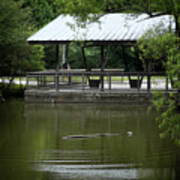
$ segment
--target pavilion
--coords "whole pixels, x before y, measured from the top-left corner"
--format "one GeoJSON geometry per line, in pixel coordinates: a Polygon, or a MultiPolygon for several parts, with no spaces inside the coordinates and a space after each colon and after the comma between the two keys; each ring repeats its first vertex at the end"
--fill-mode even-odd
{"type": "MultiPolygon", "coordinates": [[[[59,76],[64,74],[73,75],[82,75],[82,86],[84,90],[84,76],[95,75],[99,75],[101,84],[101,90],[104,91],[104,76],[108,76],[108,77],[120,75],[139,75],[137,76],[147,75],[147,89],[150,90],[151,86],[150,78],[153,73],[149,72],[147,67],[147,72],[144,74],[144,72],[138,74],[135,72],[125,72],[114,70],[106,72],[105,69],[105,60],[106,58],[105,47],[113,45],[120,45],[124,47],[128,46],[132,46],[136,44],[137,40],[141,38],[147,31],[157,26],[161,25],[163,28],[173,30],[175,26],[172,16],[166,15],[158,17],[151,18],[146,14],[128,14],[117,13],[113,14],[106,14],[99,17],[97,21],[89,21],[81,23],[74,17],[67,15],[61,15],[56,18],[37,32],[27,39],[28,44],[51,44],[56,46],[56,71],[52,72],[40,72],[28,73],[27,76],[40,76],[44,75],[53,74],[55,78],[55,87],[57,91],[59,88],[59,76]],[[60,60],[59,46],[62,45],[64,48],[72,42],[76,42],[80,44],[82,48],[82,52],[84,65],[85,69],[87,69],[86,55],[84,49],[88,47],[96,46],[100,46],[101,60],[101,66],[99,72],[77,71],[70,70],[69,72],[61,71],[59,67],[60,62],[65,60],[60,60]]],[[[111,80],[109,77],[109,89],[111,89],[111,80]]],[[[64,53],[61,57],[64,58],[64,53]]]]}

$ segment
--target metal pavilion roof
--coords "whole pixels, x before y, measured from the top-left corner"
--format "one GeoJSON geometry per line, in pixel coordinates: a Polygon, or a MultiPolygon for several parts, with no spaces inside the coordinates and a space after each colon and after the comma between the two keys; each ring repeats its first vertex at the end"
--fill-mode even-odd
{"type": "Polygon", "coordinates": [[[167,15],[153,18],[148,18],[148,15],[144,14],[139,15],[125,14],[115,13],[117,14],[107,14],[103,16],[96,22],[87,23],[85,28],[78,26],[76,21],[74,17],[67,15],[61,15],[52,21],[33,35],[26,40],[30,43],[64,43],[74,41],[102,42],[123,42],[127,41],[132,42],[136,41],[148,30],[162,23],[166,29],[171,26],[173,30],[175,25],[172,16],[167,15]]]}

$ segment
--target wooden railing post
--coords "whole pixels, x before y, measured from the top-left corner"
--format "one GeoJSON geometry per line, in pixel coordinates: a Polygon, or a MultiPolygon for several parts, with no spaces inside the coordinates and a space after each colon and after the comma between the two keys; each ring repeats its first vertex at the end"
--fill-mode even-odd
{"type": "Polygon", "coordinates": [[[57,92],[59,89],[59,76],[57,72],[55,74],[55,88],[57,92]]]}
{"type": "Polygon", "coordinates": [[[29,87],[29,77],[30,76],[26,75],[26,89],[30,88],[29,87]]]}
{"type": "Polygon", "coordinates": [[[69,71],[68,74],[68,85],[71,85],[72,81],[71,80],[71,75],[69,71]]]}
{"type": "Polygon", "coordinates": [[[37,84],[37,88],[41,87],[40,86],[39,79],[39,75],[36,75],[37,84]]]}
{"type": "Polygon", "coordinates": [[[138,92],[140,89],[140,83],[141,85],[140,78],[139,74],[138,72],[138,77],[137,86],[138,92]]]}
{"type": "Polygon", "coordinates": [[[151,77],[150,73],[148,73],[147,78],[147,88],[149,92],[151,88],[151,77]]]}
{"type": "Polygon", "coordinates": [[[168,83],[169,83],[168,74],[166,77],[166,86],[165,84],[166,88],[165,86],[167,92],[169,90],[168,83]]]}
{"type": "MultiPolygon", "coordinates": [[[[97,71],[93,72],[94,71],[89,72],[81,71],[74,71],[70,72],[62,71],[45,72],[41,72],[27,73],[26,78],[26,86],[28,89],[30,85],[31,86],[30,82],[31,78],[36,79],[37,79],[37,88],[43,88],[49,86],[52,88],[52,83],[54,80],[53,87],[57,92],[61,86],[60,85],[60,76],[72,76],[70,77],[76,76],[80,76],[82,79],[80,83],[80,89],[85,90],[86,88],[85,84],[86,86],[87,78],[90,76],[99,76],[101,81],[101,85],[97,87],[102,91],[104,90],[104,77],[107,77],[107,89],[109,90],[113,89],[112,78],[114,76],[129,76],[129,75],[138,77],[137,78],[136,81],[136,86],[132,88],[134,88],[136,87],[138,91],[140,90],[143,77],[147,77],[147,91],[151,92],[150,91],[151,87],[151,76],[161,76],[165,77],[164,82],[165,82],[163,90],[169,91],[169,87],[168,84],[170,80],[166,73],[158,72],[148,72],[144,73],[140,72],[123,72],[111,71],[107,71],[103,69],[98,69],[97,71]],[[51,81],[47,76],[53,77],[55,78],[51,81]]],[[[73,88],[75,86],[70,86],[70,88],[73,88]]],[[[98,81],[99,84],[99,80],[95,80],[98,81]]],[[[120,86],[119,86],[120,88],[122,87],[120,86]]]]}
{"type": "Polygon", "coordinates": [[[151,86],[151,67],[149,62],[148,61],[147,68],[148,68],[147,71],[148,69],[147,75],[148,73],[147,78],[147,86],[148,92],[150,92],[151,86]]]}
{"type": "Polygon", "coordinates": [[[101,83],[101,91],[104,91],[104,70],[105,62],[104,51],[104,47],[102,44],[101,49],[101,77],[100,75],[101,83]]]}
{"type": "Polygon", "coordinates": [[[111,90],[111,76],[109,72],[108,74],[108,78],[109,86],[109,90],[111,90]]]}
{"type": "Polygon", "coordinates": [[[146,63],[146,67],[147,79],[147,91],[150,92],[151,86],[151,73],[150,75],[151,71],[151,64],[147,59],[146,63]]]}
{"type": "Polygon", "coordinates": [[[101,91],[104,91],[104,79],[103,70],[101,70],[101,77],[100,75],[101,83],[101,91]]]}
{"type": "Polygon", "coordinates": [[[83,72],[82,74],[82,90],[86,89],[85,88],[85,77],[83,72]]]}

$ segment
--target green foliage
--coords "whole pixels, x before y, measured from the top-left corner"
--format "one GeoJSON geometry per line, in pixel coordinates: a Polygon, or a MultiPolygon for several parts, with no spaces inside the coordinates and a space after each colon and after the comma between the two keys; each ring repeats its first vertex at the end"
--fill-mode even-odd
{"type": "Polygon", "coordinates": [[[148,31],[138,42],[138,47],[140,51],[140,58],[145,65],[146,60],[147,61],[151,63],[153,70],[157,70],[156,71],[160,70],[165,69],[165,64],[167,63],[170,51],[170,49],[174,47],[176,48],[177,46],[177,39],[176,35],[167,32],[161,25],[157,27],[148,31]]]}
{"type": "MultiPolygon", "coordinates": [[[[173,86],[173,88],[180,89],[180,58],[179,45],[180,39],[174,34],[166,32],[161,26],[146,33],[139,41],[138,46],[141,52],[141,60],[146,61],[150,61],[153,65],[154,69],[158,64],[162,64],[169,77],[173,86]]],[[[153,101],[152,99],[153,106],[159,114],[159,117],[157,118],[157,122],[161,131],[160,137],[164,138],[168,136],[176,143],[180,145],[180,98],[179,91],[170,94],[156,93],[153,96],[153,101]]]]}
{"type": "MultiPolygon", "coordinates": [[[[175,80],[175,86],[176,88],[180,88],[180,56],[179,47],[177,46],[178,47],[171,48],[169,52],[169,56],[168,61],[166,67],[167,67],[167,71],[169,75],[170,78],[175,80]]],[[[176,40],[179,42],[179,39],[176,40]]]]}
{"type": "Polygon", "coordinates": [[[0,90],[1,94],[0,95],[2,95],[2,97],[6,99],[6,98],[15,97],[23,97],[24,95],[25,86],[21,85],[12,84],[11,86],[7,86],[9,85],[7,84],[0,83],[0,88],[1,92],[0,90]]]}
{"type": "MultiPolygon", "coordinates": [[[[123,57],[122,47],[118,46],[112,46],[111,48],[110,46],[109,53],[109,57],[107,61],[106,67],[109,68],[121,68],[125,69],[125,67],[123,57]]],[[[130,61],[130,58],[129,59],[130,61]]]]}
{"type": "Polygon", "coordinates": [[[160,115],[156,119],[160,129],[161,130],[160,137],[164,138],[166,137],[170,137],[175,143],[180,144],[180,112],[180,105],[178,101],[180,95],[172,93],[168,95],[167,94],[163,94],[157,93],[153,95],[153,101],[152,99],[153,105],[157,111],[160,115]]]}
{"type": "MultiPolygon", "coordinates": [[[[101,15],[108,12],[115,13],[115,12],[119,12],[142,13],[146,13],[150,15],[150,17],[153,17],[163,15],[171,15],[174,17],[176,26],[176,32],[180,37],[180,1],[178,0],[171,0],[173,1],[167,0],[127,0],[77,0],[55,0],[55,7],[57,8],[57,12],[61,14],[63,13],[66,14],[70,14],[74,16],[78,19],[82,21],[85,21],[89,16],[87,15],[92,14],[101,15]]],[[[95,19],[97,18],[95,15],[95,19]]]]}
{"type": "MultiPolygon", "coordinates": [[[[79,46],[73,43],[71,44],[70,44],[69,48],[69,52],[68,59],[67,59],[71,66],[71,68],[85,68],[83,63],[83,59],[81,49],[79,46]]],[[[88,66],[91,60],[91,52],[90,54],[89,50],[85,50],[86,56],[87,56],[87,60],[88,66]]],[[[97,59],[96,57],[95,59],[97,59]]]]}
{"type": "Polygon", "coordinates": [[[45,45],[44,48],[44,57],[43,59],[45,64],[45,68],[48,69],[55,69],[56,67],[56,48],[54,44],[54,46],[52,45],[45,45]]]}
{"type": "Polygon", "coordinates": [[[15,62],[13,67],[17,66],[15,67],[17,68],[16,71],[17,69],[22,73],[26,73],[24,72],[32,71],[43,70],[45,65],[44,61],[42,61],[42,59],[44,56],[44,54],[43,47],[39,45],[33,46],[31,46],[27,44],[24,45],[24,50],[22,56],[20,57],[22,58],[24,54],[24,57],[22,61],[19,60],[20,58],[19,56],[19,58],[17,63],[15,62]]]}
{"type": "Polygon", "coordinates": [[[89,18],[89,14],[98,14],[103,13],[104,8],[105,10],[106,1],[104,0],[67,0],[55,0],[56,7],[59,14],[69,14],[78,17],[80,17],[80,20],[85,21],[88,16],[89,18]]]}
{"type": "MultiPolygon", "coordinates": [[[[180,144],[180,91],[179,93],[180,85],[180,61],[179,42],[179,38],[172,34],[168,33],[163,35],[157,36],[157,41],[159,45],[160,48],[156,51],[154,52],[155,56],[160,54],[162,56],[157,56],[159,57],[163,56],[163,51],[161,50],[164,50],[164,55],[166,58],[166,62],[164,62],[166,71],[170,79],[173,86],[173,88],[178,89],[172,93],[168,94],[156,93],[153,95],[153,99],[152,101],[153,105],[159,114],[160,114],[157,120],[161,132],[160,136],[163,138],[169,136],[175,143],[180,144]],[[160,37],[162,41],[158,41],[160,37]],[[158,53],[159,50],[159,54],[158,53]]],[[[151,50],[151,49],[149,51],[153,52],[151,50]]]]}
{"type": "Polygon", "coordinates": [[[28,45],[26,42],[27,37],[29,37],[32,32],[31,31],[31,25],[29,17],[30,17],[30,11],[27,9],[22,8],[22,2],[20,1],[8,0],[1,0],[0,3],[0,47],[1,51],[0,56],[0,75],[7,75],[14,76],[12,75],[22,74],[26,72],[26,70],[34,70],[41,69],[45,66],[44,65],[42,61],[43,53],[42,47],[35,47],[28,45]]]}
{"type": "MultiPolygon", "coordinates": [[[[69,50],[68,61],[70,64],[72,68],[85,68],[84,66],[82,54],[81,49],[81,47],[77,46],[77,44],[76,43],[72,43],[69,47],[69,50]]],[[[100,66],[100,48],[98,47],[93,47],[89,48],[86,48],[85,51],[86,56],[87,60],[87,63],[88,69],[95,68],[99,68],[100,66]]]]}
{"type": "Polygon", "coordinates": [[[111,46],[109,50],[109,57],[107,61],[106,67],[109,68],[122,68],[126,71],[142,71],[143,69],[142,64],[138,57],[137,56],[135,51],[137,50],[132,47],[127,47],[123,49],[123,47],[121,46],[111,46]],[[126,62],[125,62],[126,60],[128,65],[126,67],[126,62]],[[123,52],[124,50],[124,54],[123,56],[123,52]],[[126,57],[123,57],[124,56],[126,57]]]}
{"type": "Polygon", "coordinates": [[[24,8],[29,8],[31,12],[31,17],[33,21],[34,24],[35,22],[35,26],[39,28],[48,23],[57,15],[54,2],[53,0],[24,0],[23,7],[24,8]]]}
{"type": "Polygon", "coordinates": [[[0,44],[4,44],[13,43],[17,42],[17,37],[19,33],[20,27],[24,26],[23,25],[23,20],[24,22],[26,18],[28,14],[28,13],[26,14],[25,15],[23,11],[19,11],[20,5],[20,4],[15,2],[12,0],[4,0],[0,1],[0,22],[1,26],[0,27],[0,44]],[[23,14],[24,16],[21,15],[23,14]],[[22,21],[19,21],[20,20],[22,21]]]}

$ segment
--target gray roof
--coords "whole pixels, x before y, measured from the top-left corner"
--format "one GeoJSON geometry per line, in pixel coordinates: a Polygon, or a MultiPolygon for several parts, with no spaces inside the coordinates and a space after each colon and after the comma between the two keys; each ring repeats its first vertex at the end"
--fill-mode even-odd
{"type": "Polygon", "coordinates": [[[85,28],[79,27],[74,17],[67,15],[61,15],[56,18],[29,38],[26,40],[30,43],[64,43],[72,41],[87,41],[98,42],[105,41],[103,42],[110,41],[114,42],[121,41],[130,41],[130,42],[138,40],[146,31],[154,27],[159,25],[160,23],[164,25],[165,28],[171,27],[174,28],[174,22],[172,16],[167,15],[154,18],[148,18],[148,15],[145,14],[137,15],[117,13],[115,14],[108,14],[101,16],[98,22],[92,22],[87,24],[85,28]]]}

